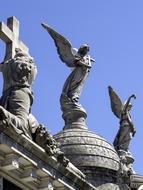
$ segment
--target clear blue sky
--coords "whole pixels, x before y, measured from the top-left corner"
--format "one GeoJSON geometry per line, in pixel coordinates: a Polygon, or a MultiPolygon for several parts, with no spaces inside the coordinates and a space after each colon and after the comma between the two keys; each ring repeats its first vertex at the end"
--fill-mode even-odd
{"type": "MultiPolygon", "coordinates": [[[[7,17],[14,15],[20,20],[20,39],[29,47],[31,55],[35,58],[35,61],[38,68],[38,75],[33,87],[35,99],[32,111],[39,121],[42,123],[54,134],[61,130],[64,124],[61,115],[59,100],[60,95],[63,84],[70,71],[60,60],[57,54],[53,41],[39,23],[46,22],[53,27],[59,32],[65,36],[72,42],[73,46],[78,48],[83,43],[88,43],[90,46],[90,54],[96,59],[96,63],[94,64],[87,81],[80,101],[87,111],[88,115],[87,124],[89,129],[102,136],[112,143],[119,127],[118,120],[111,112],[107,88],[109,84],[115,89],[121,97],[123,101],[134,92],[138,98],[133,103],[134,107],[131,113],[137,132],[131,143],[130,149],[135,159],[134,168],[136,172],[143,175],[143,87],[143,0],[87,0],[89,1],[77,0],[68,1],[66,0],[23,0],[25,1],[14,0],[10,1],[4,0],[0,4],[0,21],[6,21],[7,17]]],[[[4,54],[4,44],[1,40],[0,45],[0,61],[2,61],[4,54]]],[[[0,79],[1,88],[2,86],[2,76],[0,79]]]]}

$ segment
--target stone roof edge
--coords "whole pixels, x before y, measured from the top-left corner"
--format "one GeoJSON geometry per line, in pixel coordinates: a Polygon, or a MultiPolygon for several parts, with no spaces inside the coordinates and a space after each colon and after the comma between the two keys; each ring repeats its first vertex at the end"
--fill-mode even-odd
{"type": "MultiPolygon", "coordinates": [[[[56,158],[54,156],[50,157],[46,154],[45,150],[29,139],[25,136],[16,134],[8,130],[4,130],[0,132],[0,148],[2,144],[8,147],[14,155],[17,155],[24,158],[25,159],[35,168],[42,170],[42,172],[47,172],[47,175],[54,181],[56,181],[64,186],[68,189],[75,190],[98,190],[94,186],[87,182],[85,178],[85,175],[79,170],[71,163],[69,163],[67,167],[65,167],[61,164],[57,162],[56,158]]],[[[0,167],[2,170],[3,171],[2,167],[0,167]]]]}

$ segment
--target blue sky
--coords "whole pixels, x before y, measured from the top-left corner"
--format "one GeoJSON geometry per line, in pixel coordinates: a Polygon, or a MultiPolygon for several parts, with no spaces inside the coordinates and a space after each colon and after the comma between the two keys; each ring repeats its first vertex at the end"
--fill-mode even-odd
{"type": "MultiPolygon", "coordinates": [[[[63,84],[70,71],[60,60],[57,54],[53,41],[45,30],[40,25],[41,22],[46,22],[66,37],[72,42],[73,46],[78,48],[81,44],[86,43],[90,44],[90,55],[95,58],[96,62],[93,66],[84,88],[80,101],[86,110],[88,115],[87,122],[88,128],[98,134],[99,134],[112,143],[119,127],[118,120],[111,112],[107,86],[110,85],[117,91],[123,101],[134,92],[138,98],[133,103],[133,109],[131,113],[137,132],[131,143],[130,149],[135,159],[134,168],[137,173],[143,174],[143,165],[142,161],[143,155],[143,87],[143,0],[90,0],[86,1],[80,0],[74,0],[70,1],[64,0],[42,0],[29,0],[20,1],[16,0],[10,1],[6,0],[1,2],[0,7],[0,21],[6,22],[7,18],[14,15],[20,22],[20,39],[29,47],[31,55],[35,58],[35,61],[38,68],[38,74],[33,87],[35,98],[34,104],[32,110],[33,114],[36,116],[40,123],[42,123],[54,134],[61,130],[64,124],[61,115],[59,99],[63,84]]],[[[0,40],[0,61],[2,61],[4,54],[4,43],[0,40]]],[[[2,88],[2,76],[0,79],[1,90],[2,88]]]]}

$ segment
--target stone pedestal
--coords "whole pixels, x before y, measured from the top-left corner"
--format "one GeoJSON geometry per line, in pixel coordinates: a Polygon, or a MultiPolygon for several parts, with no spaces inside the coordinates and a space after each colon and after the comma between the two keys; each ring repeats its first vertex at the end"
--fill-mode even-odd
{"type": "Polygon", "coordinates": [[[64,130],[67,129],[76,128],[87,129],[86,122],[87,115],[85,111],[84,110],[74,109],[69,111],[68,112],[63,114],[63,118],[65,122],[64,130]]]}

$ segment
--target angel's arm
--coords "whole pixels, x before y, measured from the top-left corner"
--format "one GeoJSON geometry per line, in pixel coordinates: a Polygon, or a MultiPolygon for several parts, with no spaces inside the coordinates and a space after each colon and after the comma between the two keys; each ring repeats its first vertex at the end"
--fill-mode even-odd
{"type": "Polygon", "coordinates": [[[129,105],[132,98],[136,99],[136,96],[134,94],[130,96],[127,101],[125,105],[124,104],[124,108],[123,111],[125,112],[129,111],[127,110],[129,105]]]}
{"type": "Polygon", "coordinates": [[[75,59],[74,63],[76,67],[76,65],[83,66],[84,66],[88,68],[91,68],[91,64],[89,64],[89,60],[90,61],[89,59],[88,62],[84,56],[83,58],[77,55],[75,55],[75,59]]]}
{"type": "Polygon", "coordinates": [[[128,121],[132,126],[133,124],[131,118],[131,116],[129,112],[127,112],[127,117],[128,121]]]}

